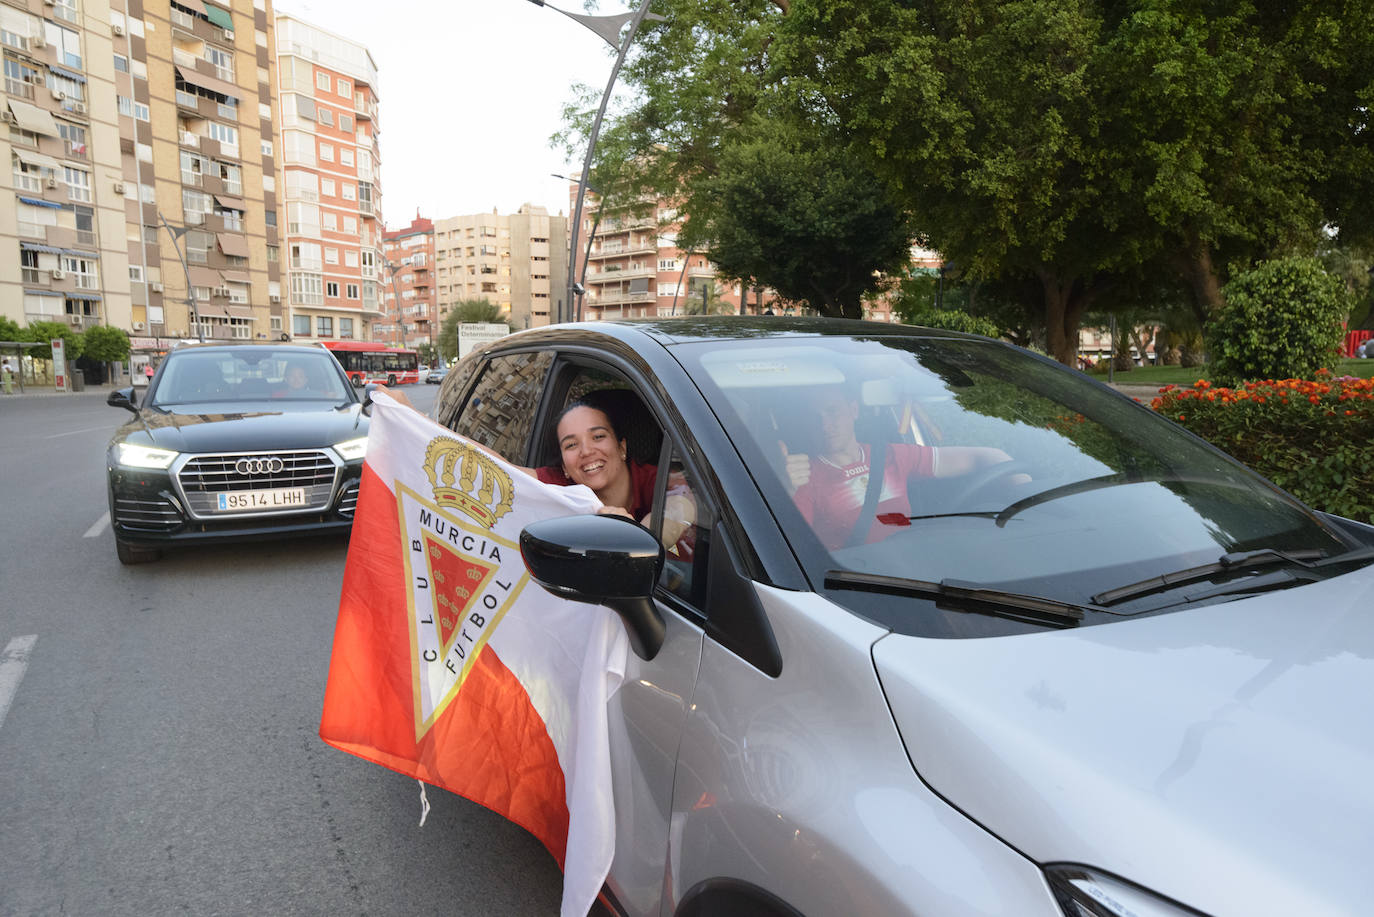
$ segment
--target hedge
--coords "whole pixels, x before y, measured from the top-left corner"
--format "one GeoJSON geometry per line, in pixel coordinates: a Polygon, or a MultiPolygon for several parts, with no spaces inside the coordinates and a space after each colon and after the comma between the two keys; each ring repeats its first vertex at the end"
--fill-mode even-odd
{"type": "Polygon", "coordinates": [[[1314,508],[1374,524],[1374,380],[1334,375],[1328,370],[1318,370],[1313,380],[1285,379],[1247,382],[1233,388],[1217,386],[1200,379],[1191,387],[1164,386],[1150,407],[1212,443],[1314,508]]]}

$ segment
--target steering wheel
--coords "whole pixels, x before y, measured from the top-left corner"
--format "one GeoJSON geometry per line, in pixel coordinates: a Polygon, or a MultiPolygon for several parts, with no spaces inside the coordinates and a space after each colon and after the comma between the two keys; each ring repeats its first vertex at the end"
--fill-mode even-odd
{"type": "Polygon", "coordinates": [[[951,506],[957,511],[963,509],[995,484],[1010,476],[1018,474],[1029,474],[1029,467],[1023,462],[1012,460],[985,466],[966,475],[963,485],[952,499],[951,506]]]}

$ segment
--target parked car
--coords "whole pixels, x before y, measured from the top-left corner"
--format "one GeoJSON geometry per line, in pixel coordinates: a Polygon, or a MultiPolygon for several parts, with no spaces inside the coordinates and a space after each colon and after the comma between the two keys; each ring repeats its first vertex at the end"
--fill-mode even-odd
{"type": "Polygon", "coordinates": [[[431,384],[437,384],[442,382],[449,372],[448,367],[441,365],[429,370],[425,376],[426,383],[431,384]]]}
{"type": "Polygon", "coordinates": [[[1363,913],[1371,899],[1374,737],[1364,703],[1374,687],[1374,527],[1312,510],[1186,431],[1095,381],[1006,343],[955,333],[896,326],[772,317],[574,325],[516,333],[469,356],[445,379],[433,413],[439,422],[529,467],[560,462],[551,431],[565,403],[593,394],[605,405],[631,459],[657,467],[657,508],[648,531],[610,516],[565,517],[527,526],[521,546],[533,578],[551,591],[620,610],[637,649],[609,711],[617,849],[603,898],[619,914],[1226,915],[1363,913]],[[664,551],[656,536],[669,478],[695,500],[694,549],[664,551]],[[859,445],[859,461],[826,467],[848,424],[859,445]],[[967,455],[1005,457],[957,475],[967,455]]]}
{"type": "Polygon", "coordinates": [[[108,497],[117,555],[125,565],[155,560],[166,546],[349,531],[356,503],[369,423],[362,402],[333,356],[321,347],[284,344],[191,344],[170,352],[140,398],[131,387],[111,392],[107,402],[131,411],[135,417],[117,430],[107,449],[108,497]]]}

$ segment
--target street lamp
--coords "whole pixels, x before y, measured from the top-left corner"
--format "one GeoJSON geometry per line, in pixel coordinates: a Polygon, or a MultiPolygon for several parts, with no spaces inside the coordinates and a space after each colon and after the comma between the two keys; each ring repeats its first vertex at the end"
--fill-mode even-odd
{"type": "Polygon", "coordinates": [[[575,276],[575,260],[580,222],[593,154],[606,108],[614,85],[638,27],[645,18],[663,22],[664,17],[649,12],[650,0],[642,0],[635,12],[596,16],[574,13],[551,6],[541,0],[529,0],[536,5],[548,8],[578,22],[599,36],[617,51],[617,57],[601,99],[592,127],[579,183],[570,237],[566,303],[568,310],[572,309],[577,283],[575,276]],[[627,22],[630,26],[622,41],[620,34],[627,22]]]}
{"type": "Polygon", "coordinates": [[[204,343],[203,329],[200,321],[196,299],[189,272],[189,267],[178,240],[190,231],[192,227],[171,225],[159,211],[158,217],[172,238],[173,244],[184,271],[187,289],[187,302],[190,308],[197,330],[197,338],[199,342],[204,343]]]}

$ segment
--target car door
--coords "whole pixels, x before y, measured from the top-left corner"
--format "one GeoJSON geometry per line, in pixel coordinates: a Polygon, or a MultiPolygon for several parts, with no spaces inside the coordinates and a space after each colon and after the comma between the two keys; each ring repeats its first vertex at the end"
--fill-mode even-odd
{"type": "Polygon", "coordinates": [[[622,435],[647,453],[638,457],[659,467],[649,528],[659,535],[671,486],[675,496],[690,494],[696,507],[690,533],[668,548],[656,600],[666,624],[666,642],[652,661],[630,654],[623,684],[609,702],[609,731],[616,823],[616,854],[607,883],[607,898],[615,910],[628,915],[659,915],[667,853],[677,751],[699,664],[703,638],[701,604],[715,511],[698,484],[697,470],[685,460],[681,434],[666,423],[662,403],[626,367],[577,355],[553,359],[549,349],[489,355],[459,391],[446,386],[435,414],[440,423],[519,462],[537,466],[552,461],[553,430],[564,403],[597,389],[614,389],[626,406],[622,435]]]}

